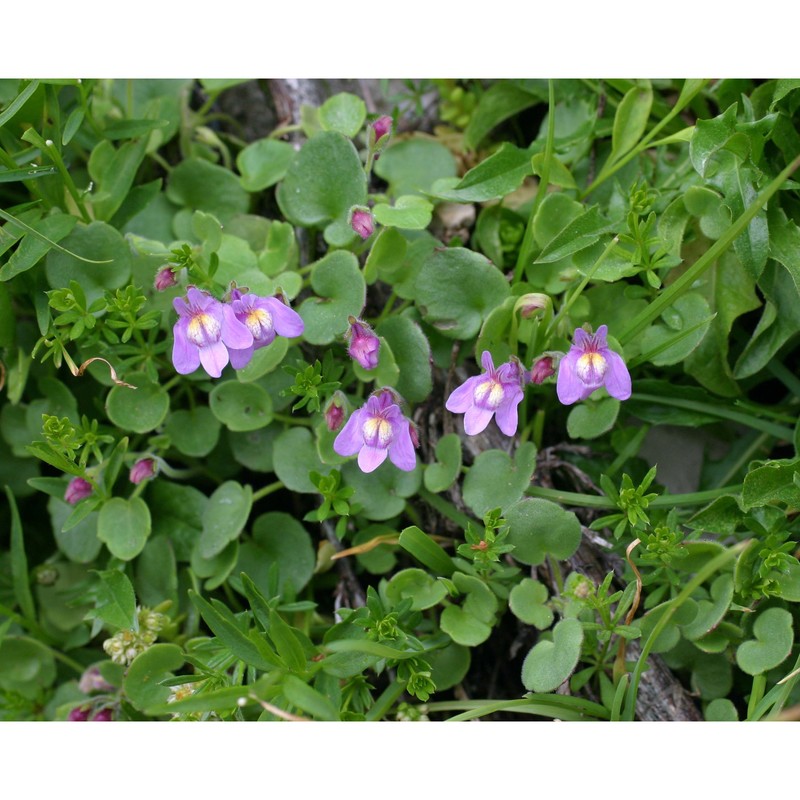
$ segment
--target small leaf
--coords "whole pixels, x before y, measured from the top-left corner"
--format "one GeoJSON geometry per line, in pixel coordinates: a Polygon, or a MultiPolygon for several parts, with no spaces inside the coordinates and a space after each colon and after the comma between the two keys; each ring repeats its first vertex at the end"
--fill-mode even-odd
{"type": "Polygon", "coordinates": [[[366,118],[366,107],[362,99],[350,93],[342,92],[329,98],[320,106],[318,119],[323,130],[330,131],[336,131],[350,138],[355,137],[361,129],[366,118]]]}
{"type": "Polygon", "coordinates": [[[124,561],[132,560],[142,551],[151,531],[151,518],[149,508],[141,497],[126,499],[114,497],[103,505],[99,513],[97,525],[97,534],[101,541],[105,542],[112,555],[124,561]]]}
{"type": "Polygon", "coordinates": [[[614,121],[612,137],[612,150],[608,163],[612,164],[634,147],[644,135],[649,117],[653,101],[653,92],[649,81],[645,81],[646,86],[637,86],[630,89],[625,95],[617,108],[614,121]]]}
{"type": "Polygon", "coordinates": [[[759,675],[779,665],[790,655],[794,637],[792,613],[785,609],[773,607],[762,611],[755,621],[753,627],[754,639],[741,643],[736,652],[736,661],[740,668],[749,675],[759,675]]]}
{"type": "Polygon", "coordinates": [[[119,570],[113,569],[96,572],[101,581],[97,590],[97,607],[91,611],[92,616],[115,628],[123,630],[135,628],[136,622],[136,601],[133,586],[125,574],[119,570]]]}
{"type": "Polygon", "coordinates": [[[199,552],[202,557],[208,559],[217,555],[232,541],[238,537],[246,524],[252,505],[252,491],[250,486],[243,486],[235,481],[226,481],[217,488],[208,500],[203,517],[203,530],[198,542],[199,552]]]}
{"type": "Polygon", "coordinates": [[[436,443],[435,453],[438,461],[427,466],[424,473],[424,485],[427,490],[436,493],[444,491],[454,483],[460,473],[462,460],[461,441],[458,434],[452,433],[444,436],[436,443]]]}
{"type": "Polygon", "coordinates": [[[553,630],[553,641],[541,641],[530,650],[523,663],[522,672],[522,682],[526,689],[535,692],[552,692],[568,679],[577,665],[580,656],[583,639],[583,627],[578,620],[569,618],[559,622],[553,630]]]}

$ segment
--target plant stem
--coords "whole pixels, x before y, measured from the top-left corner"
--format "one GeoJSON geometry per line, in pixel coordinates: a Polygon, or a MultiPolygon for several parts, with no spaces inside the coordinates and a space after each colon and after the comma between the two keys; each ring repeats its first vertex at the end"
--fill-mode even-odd
{"type": "Polygon", "coordinates": [[[388,686],[377,699],[371,709],[368,710],[365,715],[367,721],[378,721],[382,720],[393,704],[402,694],[405,689],[406,684],[396,680],[388,686]]]}
{"type": "Polygon", "coordinates": [[[421,487],[418,492],[421,499],[440,513],[447,518],[464,528],[471,524],[481,535],[484,530],[482,525],[461,512],[452,504],[452,503],[422,487],[421,487]]]}
{"type": "MultiPolygon", "coordinates": [[[[530,496],[551,500],[565,505],[590,508],[609,509],[616,509],[617,505],[611,500],[603,495],[590,495],[554,489],[538,486],[530,486],[525,492],[530,496]]],[[[667,494],[659,496],[649,503],[649,507],[672,507],[702,505],[726,494],[735,494],[741,492],[741,485],[734,485],[711,490],[681,494],[667,494]]]]}
{"type": "Polygon", "coordinates": [[[282,481],[276,481],[265,486],[253,493],[252,500],[252,504],[263,498],[285,487],[282,481]]]}

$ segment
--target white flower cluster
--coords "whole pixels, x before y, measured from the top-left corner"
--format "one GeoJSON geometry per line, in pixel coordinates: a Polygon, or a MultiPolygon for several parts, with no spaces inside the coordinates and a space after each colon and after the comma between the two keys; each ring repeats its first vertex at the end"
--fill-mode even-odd
{"type": "Polygon", "coordinates": [[[112,637],[103,643],[103,648],[114,663],[125,665],[129,665],[135,657],[148,648],[156,641],[158,634],[167,622],[167,618],[164,614],[140,607],[137,610],[139,627],[137,631],[130,629],[120,630],[112,637]]]}

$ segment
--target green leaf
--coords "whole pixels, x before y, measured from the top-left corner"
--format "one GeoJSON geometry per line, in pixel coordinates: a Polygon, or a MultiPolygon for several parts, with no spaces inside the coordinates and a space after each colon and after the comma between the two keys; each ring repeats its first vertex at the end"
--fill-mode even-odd
{"type": "Polygon", "coordinates": [[[424,260],[417,279],[417,302],[424,319],[448,338],[459,339],[469,339],[475,336],[491,311],[510,294],[509,286],[503,274],[483,256],[467,249],[459,247],[435,250],[424,260]]]}
{"type": "Polygon", "coordinates": [[[216,385],[209,395],[209,407],[213,415],[230,430],[237,432],[250,431],[266,427],[272,422],[273,408],[272,398],[263,387],[255,383],[242,383],[237,380],[228,380],[216,385]]]}
{"type": "Polygon", "coordinates": [[[167,701],[171,692],[170,688],[162,683],[174,676],[174,672],[184,664],[184,656],[181,648],[173,644],[159,643],[153,645],[136,657],[126,672],[123,684],[124,694],[134,707],[142,711],[167,701]]]}
{"type": "Polygon", "coordinates": [[[725,149],[735,132],[737,104],[733,104],[722,114],[711,120],[700,119],[696,122],[690,145],[690,158],[695,169],[703,177],[709,177],[714,174],[721,158],[727,165],[731,162],[733,157],[725,149]]]}
{"type": "Polygon", "coordinates": [[[724,617],[730,606],[734,590],[734,583],[732,574],[724,574],[717,577],[712,584],[710,590],[710,600],[698,600],[697,605],[697,614],[691,622],[683,626],[682,631],[684,637],[689,640],[696,640],[715,628],[724,617]]]}
{"type": "Polygon", "coordinates": [[[222,603],[210,603],[191,589],[187,592],[190,599],[201,615],[203,619],[220,642],[230,650],[233,655],[257,669],[268,671],[273,667],[282,665],[280,661],[267,644],[260,636],[248,636],[240,628],[235,617],[222,603]]]}
{"type": "Polygon", "coordinates": [[[305,324],[304,339],[311,344],[329,344],[345,333],[348,328],[348,316],[359,316],[366,300],[366,284],[359,268],[357,257],[349,252],[341,250],[330,252],[314,265],[311,275],[311,285],[316,297],[309,297],[297,309],[305,324]]]}
{"type": "Polygon", "coordinates": [[[367,196],[366,176],[358,154],[352,142],[339,133],[327,130],[308,140],[294,156],[287,170],[285,178],[278,187],[276,197],[283,215],[293,224],[306,227],[325,228],[325,237],[329,244],[342,246],[352,240],[354,235],[348,224],[349,211],[353,206],[366,204],[367,196]]]}
{"type": "Polygon", "coordinates": [[[306,428],[292,427],[280,434],[275,441],[273,447],[273,462],[276,475],[290,491],[303,493],[318,494],[318,489],[309,478],[309,472],[314,471],[327,476],[333,468],[321,462],[311,434],[306,428]]]}
{"type": "Polygon", "coordinates": [[[447,596],[447,590],[443,583],[437,580],[428,573],[418,568],[409,568],[400,571],[393,575],[386,586],[385,593],[388,600],[395,606],[405,599],[412,599],[412,610],[418,611],[427,609],[436,605],[447,596]]]}
{"type": "Polygon", "coordinates": [[[407,249],[407,242],[403,235],[398,231],[392,228],[382,228],[368,253],[364,269],[364,279],[369,284],[373,284],[379,277],[386,282],[392,283],[402,268],[405,260],[407,249]]]}
{"type": "Polygon", "coordinates": [[[514,461],[504,452],[494,449],[479,454],[466,476],[463,486],[463,500],[477,516],[481,517],[490,510],[499,507],[504,511],[519,501],[525,490],[529,485],[535,469],[537,449],[534,444],[527,442],[519,446],[515,454],[514,461]]]}
{"type": "Polygon", "coordinates": [[[119,570],[112,569],[96,572],[100,579],[100,583],[96,590],[97,604],[91,613],[92,617],[98,619],[116,629],[126,630],[136,628],[136,600],[132,584],[125,574],[119,570]]]}
{"type": "Polygon", "coordinates": [[[103,505],[99,513],[97,525],[97,534],[101,541],[105,542],[112,555],[124,561],[131,560],[141,552],[151,531],[151,518],[148,506],[140,497],[129,499],[114,497],[103,505]]]}
{"type": "Polygon", "coordinates": [[[583,627],[577,619],[564,619],[553,628],[553,641],[540,641],[528,654],[523,662],[522,673],[522,682],[527,690],[537,692],[552,692],[568,679],[577,665],[580,655],[583,638],[583,627]]]}
{"type": "Polygon", "coordinates": [[[396,365],[399,370],[399,376],[388,385],[394,386],[402,397],[412,403],[422,402],[429,396],[433,388],[430,345],[427,338],[417,323],[406,315],[389,317],[376,326],[376,331],[389,345],[396,365]]]}
{"type": "Polygon", "coordinates": [[[35,607],[29,581],[27,557],[25,552],[23,530],[21,521],[14,495],[10,488],[6,485],[5,490],[11,512],[10,551],[11,568],[13,592],[20,610],[25,618],[32,621],[36,619],[35,607]]]}
{"type": "Polygon", "coordinates": [[[613,398],[607,397],[596,400],[589,399],[577,405],[571,410],[567,419],[567,430],[570,437],[576,439],[593,439],[598,437],[612,429],[616,421],[620,407],[620,402],[613,398]]]}
{"type": "MultiPolygon", "coordinates": [[[[553,154],[550,160],[548,178],[549,184],[568,189],[576,189],[577,185],[574,178],[568,168],[553,154]]],[[[540,177],[544,176],[546,155],[543,151],[534,155],[531,159],[531,167],[532,173],[540,177]]]]}
{"type": "Polygon", "coordinates": [[[79,224],[62,240],[63,246],[69,253],[54,249],[47,254],[45,270],[49,286],[56,289],[68,286],[71,279],[80,276],[80,284],[90,304],[104,295],[105,290],[120,288],[130,280],[132,264],[130,247],[117,230],[104,222],[96,221],[88,225],[79,224]],[[92,263],[87,263],[86,259],[92,259],[92,263]]]}
{"type": "Polygon", "coordinates": [[[738,666],[746,673],[753,676],[760,675],[781,664],[790,654],[794,640],[793,619],[792,615],[787,609],[772,607],[761,612],[756,619],[753,626],[754,639],[744,642],[737,648],[736,659],[738,666]]]}
{"type": "Polygon", "coordinates": [[[467,203],[483,202],[501,198],[515,191],[532,172],[531,157],[529,151],[506,142],[491,155],[476,166],[469,170],[459,183],[453,188],[437,190],[435,183],[431,192],[437,198],[454,202],[467,203]]]}
{"type": "Polygon", "coordinates": [[[198,542],[199,553],[204,558],[209,559],[219,554],[232,541],[238,538],[248,519],[252,505],[252,490],[250,486],[243,486],[235,481],[226,481],[215,490],[209,499],[203,515],[203,530],[198,542]]]}
{"type": "Polygon", "coordinates": [[[753,508],[768,505],[775,502],[781,502],[793,507],[800,505],[800,490],[793,480],[800,470],[800,459],[788,460],[782,459],[767,462],[750,470],[745,477],[742,489],[741,503],[743,511],[748,511],[753,508]]]}
{"type": "Polygon", "coordinates": [[[363,473],[354,460],[342,466],[342,474],[345,484],[356,489],[351,501],[362,506],[360,513],[367,519],[381,521],[389,519],[400,514],[405,507],[407,498],[411,497],[418,491],[421,481],[421,470],[420,466],[409,472],[400,470],[388,459],[372,473],[363,473]]]}
{"type": "Polygon", "coordinates": [[[63,239],[71,232],[78,220],[73,216],[65,214],[52,214],[36,222],[31,223],[31,228],[40,234],[42,238],[38,238],[30,233],[24,236],[16,250],[5,264],[0,269],[0,281],[6,281],[36,265],[52,248],[53,244],[63,239]]]}
{"type": "MultiPolygon", "coordinates": [[[[564,226],[557,235],[546,244],[536,259],[535,263],[551,263],[567,257],[596,243],[602,235],[614,231],[614,226],[602,217],[598,207],[592,207],[564,226]]],[[[540,208],[538,214],[542,213],[543,204],[540,208]]]]}
{"type": "Polygon", "coordinates": [[[434,574],[446,577],[450,577],[455,570],[454,563],[444,549],[416,526],[411,526],[402,531],[399,538],[399,544],[418,561],[431,570],[434,574]]]}
{"type": "Polygon", "coordinates": [[[535,626],[538,630],[545,630],[552,624],[554,616],[552,609],[546,605],[549,596],[546,586],[539,581],[529,578],[523,578],[521,582],[513,587],[509,596],[509,606],[513,614],[524,623],[535,626]]]}
{"type": "Polygon", "coordinates": [[[293,628],[286,623],[276,611],[271,610],[268,634],[273,643],[278,654],[292,671],[299,672],[305,672],[307,660],[300,640],[295,633],[293,628]]]}
{"type": "Polygon", "coordinates": [[[225,226],[235,215],[248,212],[249,198],[236,175],[228,169],[201,158],[191,157],[182,161],[171,171],[166,193],[169,200],[177,205],[193,210],[206,211],[215,216],[225,226]]]}
{"type": "Polygon", "coordinates": [[[40,84],[39,80],[34,79],[27,83],[25,87],[6,107],[0,114],[0,129],[14,117],[17,112],[21,109],[38,88],[40,84]]]}
{"type": "Polygon", "coordinates": [[[430,223],[434,206],[424,198],[414,195],[404,195],[397,198],[393,206],[386,203],[377,203],[373,209],[374,218],[380,225],[405,229],[425,229],[430,223]]]}
{"type": "Polygon", "coordinates": [[[171,413],[168,418],[164,430],[165,434],[169,437],[172,444],[178,451],[190,457],[201,458],[207,456],[215,447],[219,439],[221,424],[207,406],[198,406],[191,409],[182,409],[171,413]]]}
{"type": "Polygon", "coordinates": [[[325,721],[338,721],[340,717],[338,712],[329,699],[295,676],[287,676],[283,682],[281,688],[286,699],[300,710],[310,714],[317,719],[325,721]]]}
{"type": "Polygon", "coordinates": [[[152,382],[146,373],[134,373],[126,376],[128,382],[137,387],[136,389],[115,385],[110,391],[106,399],[106,411],[111,421],[122,430],[137,433],[146,433],[156,429],[162,424],[168,413],[170,400],[169,395],[158,383],[152,382]]]}
{"type": "Polygon", "coordinates": [[[693,331],[679,339],[648,360],[658,366],[675,364],[683,360],[701,343],[713,320],[709,305],[702,293],[690,292],[677,299],[673,305],[663,311],[661,318],[663,323],[654,324],[644,332],[641,342],[641,352],[647,353],[668,344],[672,340],[691,330],[693,331]]]}
{"type": "Polygon", "coordinates": [[[542,564],[549,553],[561,561],[576,553],[581,541],[581,525],[574,513],[562,509],[558,504],[540,498],[522,499],[504,513],[509,529],[508,544],[514,544],[513,558],[523,564],[534,565],[542,564]]]}
{"type": "Polygon", "coordinates": [[[374,168],[375,173],[389,184],[388,194],[393,197],[399,197],[405,195],[423,195],[429,193],[434,182],[441,178],[454,178],[457,173],[455,160],[449,149],[439,142],[426,138],[417,137],[392,144],[382,153],[374,168]]]}
{"type": "Polygon", "coordinates": [[[59,549],[70,561],[82,564],[90,563],[96,559],[102,547],[102,543],[98,537],[98,513],[94,512],[65,532],[62,527],[74,512],[73,507],[54,496],[48,500],[47,508],[50,515],[53,534],[59,549]]]}
{"type": "Polygon", "coordinates": [[[243,188],[250,192],[259,192],[274,185],[284,178],[295,151],[291,143],[265,138],[253,142],[240,151],[236,159],[237,167],[241,175],[240,181],[243,188]]]}
{"type": "Polygon", "coordinates": [[[236,379],[243,383],[249,383],[257,380],[277,368],[282,362],[289,348],[289,340],[282,336],[277,336],[270,345],[255,350],[249,363],[243,368],[236,371],[236,379]]]}
{"type": "Polygon", "coordinates": [[[454,605],[449,605],[442,612],[440,619],[440,628],[446,633],[458,644],[468,647],[475,647],[486,641],[491,634],[492,629],[490,625],[474,616],[461,607],[454,605]]]}
{"type": "Polygon", "coordinates": [[[462,461],[461,440],[457,433],[449,433],[440,438],[435,447],[435,453],[438,461],[427,466],[423,476],[425,488],[429,491],[436,493],[446,491],[456,480],[460,473],[462,461]]]}
{"type": "Polygon", "coordinates": [[[323,130],[338,132],[350,138],[355,137],[361,129],[366,118],[366,107],[362,99],[350,93],[342,92],[331,97],[325,101],[319,109],[318,116],[319,122],[323,130]]]}
{"type": "Polygon", "coordinates": [[[474,150],[492,129],[505,120],[532,106],[547,101],[548,93],[546,80],[517,80],[513,81],[503,80],[495,83],[482,93],[477,106],[464,133],[465,147],[474,150]]]}
{"type": "MultiPolygon", "coordinates": [[[[147,143],[147,139],[143,138],[136,141],[126,142],[117,151],[109,141],[101,141],[94,149],[88,161],[88,168],[90,176],[95,183],[95,188],[90,198],[95,218],[109,221],[121,206],[130,191],[137,172],[145,156],[147,143]],[[99,159],[96,154],[102,150],[107,150],[99,159]]],[[[127,131],[123,129],[120,136],[108,136],[108,138],[128,138],[127,131]]],[[[136,121],[127,120],[122,124],[136,121]]],[[[158,123],[163,127],[167,122],[158,123]]]]}
{"type": "Polygon", "coordinates": [[[615,115],[612,136],[612,150],[608,162],[609,166],[617,161],[636,145],[645,133],[653,101],[653,92],[649,81],[644,81],[645,86],[636,86],[630,89],[623,97],[618,107],[615,115]]]}
{"type": "Polygon", "coordinates": [[[292,596],[299,594],[311,580],[316,563],[316,553],[309,534],[301,523],[289,514],[281,512],[269,512],[258,517],[253,524],[251,541],[244,541],[240,547],[237,564],[229,581],[231,586],[238,591],[244,592],[244,586],[239,576],[243,571],[252,576],[252,582],[262,594],[269,595],[274,587],[271,569],[276,569],[277,593],[281,596],[291,593],[292,596]]]}

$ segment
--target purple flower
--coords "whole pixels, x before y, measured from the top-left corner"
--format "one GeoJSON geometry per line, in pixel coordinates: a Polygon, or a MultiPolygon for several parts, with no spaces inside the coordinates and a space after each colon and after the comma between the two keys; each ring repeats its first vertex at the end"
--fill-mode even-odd
{"type": "Polygon", "coordinates": [[[324,417],[328,430],[332,432],[338,430],[341,426],[344,420],[345,412],[345,401],[344,396],[341,392],[337,390],[332,397],[324,412],[324,417]]]}
{"type": "Polygon", "coordinates": [[[621,356],[607,347],[607,326],[602,324],[593,335],[580,328],[575,330],[573,343],[569,351],[560,361],[557,380],[557,394],[561,403],[568,405],[587,398],[596,390],[604,385],[609,395],[619,400],[627,400],[631,394],[631,377],[621,356]]]}
{"type": "Polygon", "coordinates": [[[163,266],[156,274],[154,284],[156,291],[163,291],[177,285],[177,281],[173,269],[169,266],[163,266]]]}
{"type": "Polygon", "coordinates": [[[145,458],[137,460],[131,469],[129,475],[129,480],[136,485],[149,478],[153,477],[156,473],[156,461],[152,458],[145,458]]]}
{"type": "Polygon", "coordinates": [[[380,341],[368,324],[351,316],[349,320],[350,326],[347,333],[349,339],[348,354],[366,370],[371,370],[377,368],[379,357],[380,341]]]}
{"type": "Polygon", "coordinates": [[[85,706],[81,707],[76,707],[70,710],[67,717],[67,721],[88,721],[90,710],[90,706],[85,706]]]}
{"type": "Polygon", "coordinates": [[[64,501],[71,505],[75,505],[80,501],[91,495],[93,491],[92,485],[84,479],[80,477],[73,477],[70,481],[65,492],[64,501]]]}
{"type": "Polygon", "coordinates": [[[373,218],[371,213],[367,210],[362,208],[357,208],[352,211],[350,220],[351,226],[354,232],[358,234],[362,239],[366,240],[372,235],[374,228],[373,218]]]}
{"type": "Polygon", "coordinates": [[[334,451],[340,455],[347,456],[358,454],[358,465],[363,472],[368,473],[376,469],[388,456],[394,465],[405,471],[413,471],[416,465],[416,458],[411,430],[411,423],[402,413],[391,390],[384,389],[376,395],[372,394],[362,408],[354,412],[334,441],[334,451]]]}
{"type": "Polygon", "coordinates": [[[248,364],[255,350],[271,344],[278,335],[293,338],[303,334],[305,324],[299,314],[276,297],[264,297],[234,289],[231,293],[231,307],[236,320],[245,326],[252,336],[252,343],[244,349],[229,349],[231,364],[235,369],[240,369],[248,364]]]}
{"type": "Polygon", "coordinates": [[[531,370],[530,381],[536,384],[540,384],[555,373],[553,365],[553,358],[550,356],[543,356],[534,363],[531,370]]]}
{"type": "Polygon", "coordinates": [[[189,286],[186,298],[174,298],[173,305],[180,317],[173,327],[174,341],[172,360],[176,371],[181,374],[193,373],[201,364],[210,377],[218,378],[229,361],[228,348],[242,350],[253,345],[253,336],[246,326],[236,318],[230,305],[221,303],[209,294],[189,286]]]}
{"type": "Polygon", "coordinates": [[[516,432],[518,423],[518,405],[523,397],[524,373],[517,361],[512,360],[495,369],[490,353],[484,350],[480,360],[486,373],[468,379],[450,394],[446,402],[446,408],[452,412],[465,414],[464,421],[464,430],[469,435],[478,434],[486,428],[493,415],[500,430],[505,434],[511,436],[516,432]]]}
{"type": "Polygon", "coordinates": [[[113,714],[111,708],[103,708],[96,713],[91,719],[90,721],[113,721],[113,714]]]}

